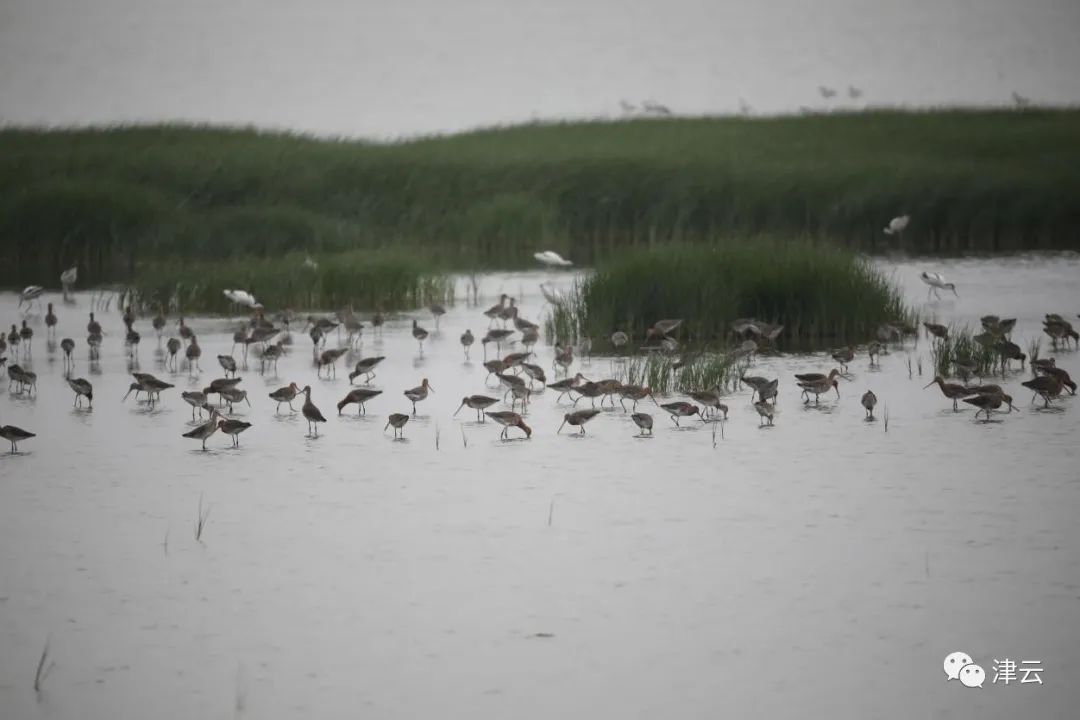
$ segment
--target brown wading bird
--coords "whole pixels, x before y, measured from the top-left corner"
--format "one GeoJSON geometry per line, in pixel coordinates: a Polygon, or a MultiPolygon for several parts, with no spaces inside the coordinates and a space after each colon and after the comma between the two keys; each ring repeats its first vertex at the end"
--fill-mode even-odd
{"type": "Polygon", "coordinates": [[[958,411],[958,401],[961,399],[971,395],[973,392],[963,385],[952,383],[946,383],[941,376],[937,376],[923,388],[925,389],[935,384],[939,386],[942,392],[948,399],[952,400],[954,411],[958,411]]]}
{"type": "Polygon", "coordinates": [[[277,402],[276,413],[280,410],[280,404],[284,402],[288,404],[292,412],[295,412],[295,408],[291,404],[292,400],[302,392],[295,382],[287,386],[278,389],[268,394],[271,399],[277,402]]]}
{"type": "Polygon", "coordinates": [[[251,423],[246,422],[234,419],[223,419],[218,422],[218,427],[223,433],[231,436],[234,447],[239,447],[239,443],[238,436],[247,429],[251,427],[251,423]]]}
{"type": "Polygon", "coordinates": [[[349,373],[350,385],[355,378],[362,375],[365,376],[364,382],[368,383],[375,377],[374,368],[385,359],[385,356],[372,356],[374,357],[363,358],[356,363],[354,371],[349,373]]]}
{"type": "Polygon", "coordinates": [[[358,405],[358,415],[367,413],[365,403],[375,397],[381,394],[382,390],[377,390],[365,388],[357,388],[349,392],[342,400],[337,403],[337,408],[340,416],[343,409],[350,404],[355,403],[358,405]]]}
{"type": "Polygon", "coordinates": [[[420,386],[404,391],[404,395],[412,402],[413,408],[413,415],[417,415],[416,403],[422,401],[427,398],[429,392],[435,392],[429,383],[428,379],[424,378],[420,386]]]}
{"type": "Polygon", "coordinates": [[[580,435],[585,435],[585,425],[595,417],[600,414],[600,410],[594,409],[584,409],[565,414],[563,422],[557,431],[557,435],[561,431],[562,427],[568,424],[575,427],[580,427],[580,435]]]}
{"type": "Polygon", "coordinates": [[[461,404],[454,414],[455,417],[464,406],[477,411],[477,420],[483,423],[483,416],[482,411],[498,402],[497,399],[482,395],[474,395],[463,398],[461,404]]]}
{"type": "Polygon", "coordinates": [[[948,338],[948,328],[944,325],[928,322],[924,322],[923,324],[929,334],[936,338],[944,340],[948,338]]]}
{"type": "Polygon", "coordinates": [[[1062,383],[1055,377],[1050,375],[1043,375],[1021,383],[1021,385],[1035,392],[1032,398],[1033,403],[1035,398],[1041,396],[1045,402],[1045,407],[1049,407],[1050,401],[1056,398],[1061,394],[1063,387],[1062,383]]]}
{"type": "Polygon", "coordinates": [[[755,409],[759,415],[759,428],[767,418],[768,421],[768,425],[772,427],[775,410],[774,406],[763,400],[761,400],[753,404],[755,409]]]}
{"type": "Polygon", "coordinates": [[[312,402],[310,397],[311,391],[310,386],[305,386],[302,391],[305,396],[305,401],[302,408],[302,413],[308,422],[309,434],[317,438],[317,425],[321,422],[325,424],[326,420],[317,407],[312,402]]]}
{"type": "Polygon", "coordinates": [[[815,405],[819,402],[820,395],[826,393],[831,389],[835,389],[838,399],[840,396],[838,386],[838,380],[834,378],[825,378],[820,380],[799,382],[798,385],[801,388],[806,399],[804,404],[809,404],[809,394],[815,395],[815,405]]]}
{"type": "Polygon", "coordinates": [[[15,426],[9,425],[5,425],[0,428],[0,437],[10,442],[11,446],[11,454],[17,453],[17,443],[37,436],[33,433],[15,426]]]}
{"type": "Polygon", "coordinates": [[[653,416],[647,413],[640,413],[636,412],[631,415],[631,418],[635,424],[641,431],[641,435],[653,435],[653,416]]]}
{"type": "Polygon", "coordinates": [[[403,438],[403,428],[408,421],[410,416],[406,414],[394,413],[389,416],[387,424],[384,428],[384,433],[387,428],[394,427],[394,437],[398,438],[400,432],[400,437],[403,438]]]}
{"type": "Polygon", "coordinates": [[[1002,393],[989,393],[985,394],[980,394],[973,397],[964,398],[964,402],[977,407],[975,418],[982,412],[986,412],[986,421],[988,422],[990,418],[990,412],[997,409],[1004,403],[1008,404],[1010,413],[1014,408],[1011,395],[1002,393]]]}
{"type": "Polygon", "coordinates": [[[679,418],[697,415],[703,423],[704,419],[701,414],[699,407],[688,402],[678,401],[680,402],[667,403],[659,406],[668,412],[675,425],[679,427],[679,418]]]}
{"type": "Polygon", "coordinates": [[[854,349],[850,346],[845,348],[839,349],[832,353],[832,358],[840,364],[840,368],[843,372],[847,372],[847,364],[853,360],[855,356],[854,349]]]}
{"type": "Polygon", "coordinates": [[[867,419],[874,419],[873,411],[877,403],[877,397],[870,389],[861,397],[861,404],[866,409],[867,415],[867,419]]]}
{"type": "Polygon", "coordinates": [[[526,435],[526,439],[531,438],[532,429],[525,423],[520,415],[514,412],[501,411],[499,412],[487,412],[485,414],[504,427],[499,437],[504,440],[508,439],[508,432],[510,428],[516,427],[524,431],[526,435]]]}

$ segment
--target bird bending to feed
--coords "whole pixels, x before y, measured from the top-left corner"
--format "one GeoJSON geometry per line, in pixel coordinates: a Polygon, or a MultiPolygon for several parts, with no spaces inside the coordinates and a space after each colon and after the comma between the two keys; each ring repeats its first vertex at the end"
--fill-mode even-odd
{"type": "Polygon", "coordinates": [[[320,376],[323,368],[327,368],[327,375],[329,378],[331,371],[336,379],[336,361],[348,351],[345,347],[323,351],[318,359],[318,366],[317,375],[320,376]]]}
{"type": "Polygon", "coordinates": [[[700,391],[693,391],[687,394],[694,400],[702,404],[711,415],[722,414],[724,419],[727,420],[728,408],[721,400],[721,395],[719,387],[717,386],[710,390],[700,391]]]}
{"type": "Polygon", "coordinates": [[[986,416],[986,421],[989,422],[990,416],[990,412],[999,408],[1004,403],[1008,403],[1010,413],[1015,409],[1012,403],[1012,396],[999,392],[995,393],[978,394],[973,397],[964,398],[963,401],[978,408],[974,416],[977,420],[979,413],[985,412],[986,416]]]}
{"type": "Polygon", "coordinates": [[[944,325],[928,322],[924,322],[923,324],[928,334],[933,336],[936,338],[944,340],[948,338],[948,328],[944,325]]]}
{"type": "Polygon", "coordinates": [[[365,403],[375,397],[381,394],[383,390],[377,390],[366,388],[357,388],[349,392],[342,400],[337,403],[337,409],[340,416],[344,407],[355,402],[358,406],[358,415],[366,414],[366,408],[365,403]]]}
{"type": "Polygon", "coordinates": [[[310,399],[311,391],[310,386],[305,386],[302,391],[305,396],[305,401],[302,408],[302,413],[308,422],[309,430],[309,435],[317,437],[317,427],[318,423],[325,423],[326,419],[310,399]]]}
{"type": "Polygon", "coordinates": [[[483,423],[483,418],[482,411],[498,402],[497,399],[482,395],[471,395],[473,396],[464,397],[459,408],[455,411],[454,416],[458,414],[463,407],[468,407],[477,411],[477,420],[483,423]]]}
{"type": "Polygon", "coordinates": [[[413,415],[417,414],[416,403],[422,401],[427,398],[429,392],[435,392],[429,383],[428,379],[424,378],[420,386],[407,390],[403,394],[413,403],[413,415]]]}
{"type": "Polygon", "coordinates": [[[522,417],[518,413],[507,411],[501,411],[497,412],[487,412],[485,414],[504,427],[499,437],[504,440],[508,440],[508,432],[510,428],[516,427],[524,431],[527,439],[531,438],[532,429],[524,422],[522,417]]]}
{"type": "Polygon", "coordinates": [[[403,428],[410,418],[410,415],[399,413],[393,413],[388,417],[388,421],[384,429],[384,433],[387,428],[394,427],[394,438],[403,437],[403,428]]]}
{"type": "Polygon", "coordinates": [[[866,409],[867,415],[867,419],[874,419],[873,411],[877,403],[877,397],[872,391],[868,390],[861,398],[861,404],[866,409]]]}
{"type": "Polygon", "coordinates": [[[238,435],[253,425],[250,423],[234,419],[223,419],[218,422],[218,426],[222,433],[232,436],[233,447],[239,447],[238,435]]]}
{"type": "Polygon", "coordinates": [[[1059,397],[1063,389],[1063,385],[1059,379],[1051,375],[1042,375],[1028,381],[1022,382],[1021,385],[1033,391],[1032,403],[1036,397],[1042,397],[1045,403],[1044,407],[1049,407],[1051,400],[1059,397]]]}
{"type": "Polygon", "coordinates": [[[17,453],[17,443],[37,436],[35,434],[15,426],[5,425],[0,428],[0,438],[10,441],[11,447],[11,454],[17,453]]]}
{"type": "Polygon", "coordinates": [[[74,350],[75,344],[74,340],[70,338],[63,338],[60,343],[60,347],[64,354],[64,358],[65,368],[69,368],[73,369],[74,362],[72,356],[74,350]]]}
{"type": "Polygon", "coordinates": [[[234,358],[230,355],[218,355],[217,358],[227,377],[230,374],[235,375],[237,371],[237,364],[234,358]]]}
{"type": "Polygon", "coordinates": [[[631,415],[631,419],[640,430],[641,431],[640,436],[649,435],[653,435],[653,416],[647,413],[640,413],[636,412],[631,415]]]}
{"type": "Polygon", "coordinates": [[[372,356],[374,357],[363,358],[357,362],[354,371],[350,372],[349,379],[351,385],[355,378],[362,375],[365,376],[365,382],[368,382],[375,377],[374,368],[386,358],[383,356],[372,356]]]}
{"type": "Polygon", "coordinates": [[[295,408],[291,404],[293,399],[302,392],[295,382],[269,393],[269,397],[277,403],[275,414],[280,410],[280,406],[283,402],[289,404],[290,411],[295,412],[295,408]]]}
{"type": "Polygon", "coordinates": [[[565,414],[563,422],[557,431],[557,435],[561,431],[562,427],[569,424],[580,428],[580,435],[585,435],[585,425],[595,417],[600,414],[600,410],[596,409],[584,409],[565,414]]]}
{"type": "Polygon", "coordinates": [[[573,392],[581,382],[585,381],[584,377],[580,372],[573,377],[548,384],[547,387],[550,390],[554,390],[560,392],[555,402],[559,402],[563,396],[573,392]]]}
{"type": "Polygon", "coordinates": [[[613,347],[618,351],[628,343],[629,337],[627,333],[622,331],[616,331],[611,336],[610,340],[613,347]]]}
{"type": "Polygon", "coordinates": [[[954,383],[947,383],[941,376],[937,376],[923,388],[925,389],[935,384],[939,386],[942,392],[947,398],[952,400],[954,412],[958,410],[958,400],[973,394],[966,386],[954,383]]]}
{"type": "Polygon", "coordinates": [[[181,394],[182,399],[192,407],[192,419],[194,422],[197,408],[201,417],[202,409],[207,407],[207,399],[205,393],[198,391],[183,391],[181,394]]]}
{"type": "Polygon", "coordinates": [[[572,262],[563,258],[556,252],[548,250],[540,252],[534,253],[534,258],[543,264],[550,267],[561,267],[572,266],[572,262]]]}
{"type": "Polygon", "coordinates": [[[954,283],[948,282],[942,274],[923,271],[920,275],[920,279],[929,286],[927,297],[929,299],[932,292],[936,298],[940,298],[938,291],[942,289],[952,291],[957,298],[959,296],[954,283]]]}
{"type": "Polygon", "coordinates": [[[910,215],[903,215],[892,218],[884,229],[884,233],[888,235],[901,235],[908,225],[910,221],[910,215]]]}
{"type": "MultiPolygon", "coordinates": [[[[1077,385],[1071,378],[1068,372],[1061,368],[1057,368],[1053,363],[1052,357],[1050,364],[1045,364],[1037,368],[1037,372],[1056,378],[1061,384],[1069,389],[1070,394],[1076,395],[1077,385]]],[[[1034,367],[1035,362],[1031,363],[1034,367]]]]}
{"type": "Polygon", "coordinates": [[[208,421],[183,434],[185,438],[200,440],[202,445],[202,450],[206,451],[206,440],[218,430],[219,426],[217,421],[220,415],[216,409],[210,409],[210,417],[208,421]]]}
{"type": "Polygon", "coordinates": [[[75,393],[75,405],[81,405],[81,398],[85,396],[89,402],[89,406],[92,407],[93,392],[93,388],[90,382],[82,378],[67,380],[69,386],[75,393]]]}
{"type": "Polygon", "coordinates": [[[660,407],[667,411],[675,425],[679,427],[679,418],[697,415],[702,422],[705,422],[699,407],[691,403],[680,401],[679,402],[667,403],[661,405],[660,407]]]}
{"type": "Polygon", "coordinates": [[[763,400],[758,400],[753,406],[759,415],[759,428],[767,421],[768,426],[773,426],[773,420],[775,411],[775,407],[771,404],[763,400]]]}

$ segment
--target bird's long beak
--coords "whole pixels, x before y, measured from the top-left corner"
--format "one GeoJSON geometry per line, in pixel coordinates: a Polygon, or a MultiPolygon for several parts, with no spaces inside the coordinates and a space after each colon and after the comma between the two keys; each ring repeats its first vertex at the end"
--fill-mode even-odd
{"type": "Polygon", "coordinates": [[[933,385],[937,381],[931,381],[930,383],[923,387],[925,388],[922,389],[926,389],[933,385]]]}
{"type": "Polygon", "coordinates": [[[126,401],[126,398],[131,394],[132,390],[130,388],[128,391],[122,399],[122,402],[126,401]]]}
{"type": "Polygon", "coordinates": [[[840,394],[839,392],[838,385],[834,385],[834,388],[836,392],[838,399],[840,398],[840,394]]]}
{"type": "Polygon", "coordinates": [[[388,420],[388,423],[384,427],[384,431],[390,427],[390,423],[388,420]]]}
{"type": "Polygon", "coordinates": [[[954,287],[952,290],[957,298],[959,297],[958,293],[954,287]]]}
{"type": "Polygon", "coordinates": [[[560,433],[562,428],[566,423],[565,418],[563,422],[561,425],[560,425],[557,431],[557,435],[558,434],[560,433]]]}
{"type": "Polygon", "coordinates": [[[462,403],[452,416],[456,417],[456,416],[462,407],[464,407],[465,403],[462,403]]]}
{"type": "Polygon", "coordinates": [[[249,406],[250,407],[251,405],[249,400],[247,396],[245,394],[245,401],[249,406]]]}

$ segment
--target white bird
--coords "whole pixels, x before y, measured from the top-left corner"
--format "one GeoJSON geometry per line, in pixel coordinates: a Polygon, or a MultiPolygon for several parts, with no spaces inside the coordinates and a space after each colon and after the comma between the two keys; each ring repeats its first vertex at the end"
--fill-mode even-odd
{"type": "Polygon", "coordinates": [[[305,267],[311,270],[318,270],[318,263],[312,259],[310,255],[307,255],[303,263],[304,267],[305,267]]]}
{"type": "Polygon", "coordinates": [[[558,266],[563,267],[572,265],[572,262],[561,257],[558,253],[549,250],[547,251],[539,252],[534,254],[534,258],[544,264],[553,267],[558,266]]]}
{"type": "Polygon", "coordinates": [[[256,308],[259,304],[253,295],[243,290],[233,290],[227,289],[222,292],[228,299],[234,303],[252,308],[256,308]]]}
{"type": "Polygon", "coordinates": [[[77,280],[78,274],[77,266],[74,266],[61,273],[60,280],[65,296],[70,290],[71,286],[75,284],[77,280]]]}
{"type": "Polygon", "coordinates": [[[34,301],[40,297],[44,291],[43,286],[32,285],[27,287],[20,293],[19,308],[25,302],[30,307],[34,301]]]}
{"type": "Polygon", "coordinates": [[[549,303],[554,306],[559,306],[565,303],[566,299],[559,290],[550,288],[545,284],[541,282],[540,289],[542,294],[549,303]]]}
{"type": "Polygon", "coordinates": [[[901,215],[892,219],[884,229],[884,233],[888,235],[901,235],[908,225],[910,220],[910,215],[901,215]]]}
{"type": "Polygon", "coordinates": [[[945,277],[939,273],[932,273],[924,271],[920,275],[920,279],[929,286],[927,298],[929,299],[931,293],[940,298],[938,291],[940,289],[951,290],[958,298],[958,294],[954,284],[946,281],[945,277]]]}

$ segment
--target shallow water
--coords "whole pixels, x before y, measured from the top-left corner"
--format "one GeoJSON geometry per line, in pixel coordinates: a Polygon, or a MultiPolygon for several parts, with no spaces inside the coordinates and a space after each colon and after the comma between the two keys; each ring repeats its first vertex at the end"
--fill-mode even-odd
{"type": "MultiPolygon", "coordinates": [[[[88,295],[59,308],[61,333],[77,339],[77,371],[96,385],[93,411],[74,410],[59,358],[47,350],[39,323],[33,349],[38,396],[15,397],[0,383],[0,420],[39,433],[0,466],[0,717],[113,718],[161,717],[681,717],[1073,717],[1080,650],[1080,580],[1075,400],[1066,397],[1052,412],[1030,405],[1018,372],[1006,380],[1021,411],[978,424],[931,388],[927,340],[883,356],[879,370],[860,354],[836,397],[804,407],[790,373],[834,366],[824,356],[762,357],[752,372],[782,378],[775,428],[760,429],[746,390],[732,395],[722,433],[691,419],[678,430],[654,405],[655,438],[642,440],[623,409],[603,412],[581,437],[555,433],[564,411],[551,392],[536,396],[528,411],[532,440],[499,442],[499,427],[456,408],[465,394],[486,393],[479,345],[466,364],[457,339],[466,326],[479,335],[488,323],[480,314],[502,290],[520,296],[523,317],[541,318],[540,279],[566,285],[571,276],[526,273],[484,277],[480,308],[458,301],[419,354],[405,315],[388,323],[380,339],[365,331],[363,355],[383,355],[367,417],[334,415],[335,403],[348,389],[347,362],[339,362],[337,380],[316,378],[308,336],[299,332],[275,379],[241,371],[253,405],[237,407],[237,416],[255,423],[234,450],[220,433],[208,440],[208,453],[180,435],[191,427],[191,411],[178,394],[221,375],[214,356],[230,349],[232,324],[220,319],[190,319],[204,349],[200,379],[161,371],[148,318],[139,319],[141,368],[177,383],[156,408],[121,399],[128,386],[119,313],[104,314],[107,338],[98,370],[88,368],[84,338],[88,295]],[[290,381],[313,386],[313,399],[329,420],[312,439],[301,416],[275,410],[265,393],[290,381]],[[981,691],[944,682],[941,660],[954,649],[969,652],[988,672],[981,691]],[[1045,685],[993,685],[992,661],[1003,657],[1043,661],[1045,685]],[[387,414],[410,410],[402,393],[427,376],[435,389],[396,443],[384,428],[387,414]],[[871,387],[890,422],[866,422],[858,397],[871,387]],[[36,698],[32,679],[46,638],[55,664],[36,698]],[[200,501],[209,514],[200,543],[192,531],[200,501]]],[[[927,316],[967,322],[989,312],[1020,318],[1013,338],[1025,348],[1045,312],[1077,314],[1076,255],[1009,259],[883,263],[927,316]],[[919,269],[945,271],[957,284],[961,298],[926,304],[919,269]]],[[[596,356],[579,369],[594,379],[618,373],[617,362],[596,356]]],[[[1080,375],[1076,353],[1060,352],[1058,364],[1080,375]]],[[[13,295],[0,296],[7,323],[17,318],[13,295]]],[[[550,370],[552,350],[542,346],[537,363],[550,370]]]]}

